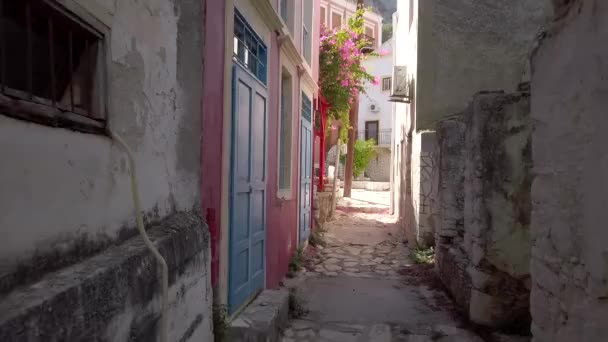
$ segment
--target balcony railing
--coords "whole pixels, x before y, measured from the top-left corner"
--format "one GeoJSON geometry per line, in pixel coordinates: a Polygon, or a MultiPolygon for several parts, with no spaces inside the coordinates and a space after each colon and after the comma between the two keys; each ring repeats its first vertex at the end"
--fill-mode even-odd
{"type": "Polygon", "coordinates": [[[366,43],[364,47],[362,48],[362,52],[367,53],[372,52],[376,47],[376,42],[374,37],[367,35],[364,34],[363,37],[365,39],[366,43]]]}
{"type": "Polygon", "coordinates": [[[391,145],[391,141],[392,129],[382,129],[378,130],[362,130],[358,132],[358,140],[366,140],[373,139],[377,145],[387,145],[385,146],[391,145]]]}

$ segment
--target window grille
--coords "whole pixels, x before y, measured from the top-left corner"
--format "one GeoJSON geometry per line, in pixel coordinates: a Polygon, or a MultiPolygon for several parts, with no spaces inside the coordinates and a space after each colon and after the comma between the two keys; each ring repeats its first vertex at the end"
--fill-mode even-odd
{"type": "Polygon", "coordinates": [[[311,122],[312,114],[312,103],[309,97],[304,93],[302,93],[302,117],[308,121],[311,122]]]}
{"type": "Polygon", "coordinates": [[[267,70],[267,49],[261,38],[257,35],[239,12],[235,9],[234,32],[234,46],[233,55],[234,59],[242,65],[254,75],[259,80],[265,85],[267,81],[266,68],[267,70]]]}
{"type": "Polygon", "coordinates": [[[105,83],[105,70],[103,60],[104,36],[71,13],[51,1],[35,0],[0,0],[0,112],[7,115],[54,126],[68,126],[78,129],[102,131],[105,126],[106,116],[105,103],[102,90],[105,83]]]}
{"type": "Polygon", "coordinates": [[[392,81],[391,77],[384,77],[382,80],[382,91],[390,91],[391,89],[391,81],[392,81]]]}

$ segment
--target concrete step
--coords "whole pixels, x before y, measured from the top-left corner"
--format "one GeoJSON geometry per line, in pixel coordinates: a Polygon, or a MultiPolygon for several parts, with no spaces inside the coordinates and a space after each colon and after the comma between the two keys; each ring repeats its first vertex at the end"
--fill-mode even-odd
{"type": "Polygon", "coordinates": [[[288,324],[289,304],[288,306],[289,294],[288,289],[280,289],[278,290],[265,290],[236,317],[232,320],[229,332],[229,341],[240,342],[274,342],[280,340],[281,332],[288,324]]]}

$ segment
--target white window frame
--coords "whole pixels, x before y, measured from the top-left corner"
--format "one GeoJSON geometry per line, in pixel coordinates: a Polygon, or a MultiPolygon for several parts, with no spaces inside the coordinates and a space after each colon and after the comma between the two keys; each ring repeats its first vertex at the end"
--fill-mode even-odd
{"type": "Polygon", "coordinates": [[[379,47],[379,43],[376,37],[375,33],[375,27],[374,25],[365,23],[364,26],[364,33],[365,35],[365,30],[366,28],[370,28],[372,33],[372,37],[374,40],[374,50],[378,45],[379,47]]]}
{"type": "Polygon", "coordinates": [[[278,8],[279,15],[284,22],[284,23],[288,28],[292,36],[294,35],[295,14],[295,10],[294,1],[292,0],[286,0],[287,8],[286,18],[287,16],[287,22],[285,22],[285,18],[283,18],[282,8],[281,5],[281,1],[279,1],[278,8]]]}
{"type": "Polygon", "coordinates": [[[312,68],[312,44],[313,40],[312,38],[313,32],[312,28],[314,24],[314,7],[312,7],[312,1],[308,2],[306,1],[302,1],[301,14],[302,12],[302,24],[301,47],[301,53],[305,60],[308,65],[312,68]],[[309,28],[305,20],[305,7],[308,3],[311,7],[311,19],[310,26],[309,28]],[[310,56],[307,58],[305,53],[307,50],[305,46],[306,41],[304,33],[306,32],[309,36],[309,41],[308,52],[310,56]]]}
{"type": "Polygon", "coordinates": [[[333,15],[334,13],[339,15],[341,18],[341,25],[344,25],[344,13],[338,12],[340,11],[331,10],[330,21],[330,29],[333,29],[334,24],[333,21],[333,15]]]}
{"type": "Polygon", "coordinates": [[[293,73],[282,64],[280,81],[279,112],[278,132],[277,137],[278,142],[277,155],[277,198],[285,200],[291,200],[293,197],[293,179],[294,175],[293,170],[293,140],[294,134],[293,130],[294,106],[294,91],[295,81],[293,73]],[[291,117],[291,127],[289,128],[290,134],[289,149],[290,149],[288,161],[289,175],[289,183],[287,188],[281,188],[281,168],[283,161],[281,158],[283,111],[283,87],[285,78],[282,76],[286,74],[289,75],[290,84],[289,91],[289,108],[285,108],[291,117]]]}
{"type": "MultiPolygon", "coordinates": [[[[329,23],[328,16],[328,7],[322,5],[319,7],[325,10],[325,18],[321,18],[320,24],[323,25],[325,24],[325,27],[328,28],[330,27],[327,24],[329,23]]],[[[320,16],[320,13],[319,14],[320,16]]]]}

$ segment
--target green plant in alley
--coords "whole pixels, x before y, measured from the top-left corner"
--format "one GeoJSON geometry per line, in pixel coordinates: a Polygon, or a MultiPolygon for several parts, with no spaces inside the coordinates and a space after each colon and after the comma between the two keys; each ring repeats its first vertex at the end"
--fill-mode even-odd
{"type": "MultiPolygon", "coordinates": [[[[354,155],[354,160],[353,175],[356,177],[360,176],[367,168],[372,157],[376,156],[376,149],[375,151],[376,142],[372,139],[368,140],[358,140],[355,142],[354,155]]],[[[343,156],[340,160],[344,163],[346,156],[343,156]]]]}
{"type": "Polygon", "coordinates": [[[317,224],[311,234],[309,238],[309,244],[312,246],[320,246],[325,247],[326,245],[325,238],[324,240],[324,235],[326,231],[323,227],[322,225],[317,224]]]}
{"type": "Polygon", "coordinates": [[[303,248],[299,247],[295,252],[290,261],[288,268],[288,277],[294,277],[296,273],[302,269],[305,260],[303,248]]]}
{"type": "Polygon", "coordinates": [[[420,264],[433,264],[434,262],[434,251],[433,247],[426,248],[422,248],[418,247],[412,251],[410,256],[415,263],[420,264]]]}

